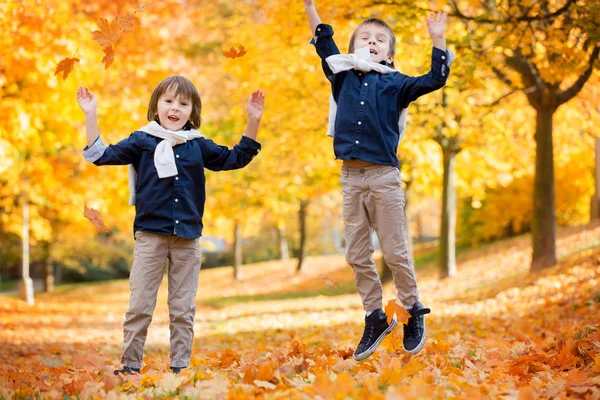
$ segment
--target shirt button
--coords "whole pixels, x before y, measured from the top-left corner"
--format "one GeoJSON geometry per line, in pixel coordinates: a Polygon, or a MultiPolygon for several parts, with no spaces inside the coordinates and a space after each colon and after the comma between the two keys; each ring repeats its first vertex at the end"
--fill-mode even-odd
{"type": "Polygon", "coordinates": [[[258,149],[257,148],[256,153],[259,153],[260,151],[260,149],[258,149]]]}
{"type": "Polygon", "coordinates": [[[361,125],[363,123],[360,121],[358,121],[358,125],[361,125]]]}
{"type": "Polygon", "coordinates": [[[175,180],[179,180],[179,177],[175,177],[175,180]]]}
{"type": "Polygon", "coordinates": [[[317,31],[321,31],[321,28],[317,28],[317,31]]]}
{"type": "Polygon", "coordinates": [[[178,202],[180,200],[176,199],[175,198],[175,202],[178,202]]]}
{"type": "Polygon", "coordinates": [[[356,140],[355,143],[358,144],[359,144],[359,140],[356,140]]]}
{"type": "Polygon", "coordinates": [[[368,82],[367,84],[365,81],[364,86],[368,86],[368,82]]]}
{"type": "Polygon", "coordinates": [[[176,220],[175,223],[178,224],[179,224],[179,220],[176,220]]]}
{"type": "Polygon", "coordinates": [[[363,105],[365,104],[364,101],[361,101],[360,104],[363,105]]]}
{"type": "Polygon", "coordinates": [[[177,153],[176,158],[179,158],[179,155],[177,153]]]}
{"type": "Polygon", "coordinates": [[[441,56],[442,60],[445,60],[446,58],[447,57],[443,55],[441,56]]]}

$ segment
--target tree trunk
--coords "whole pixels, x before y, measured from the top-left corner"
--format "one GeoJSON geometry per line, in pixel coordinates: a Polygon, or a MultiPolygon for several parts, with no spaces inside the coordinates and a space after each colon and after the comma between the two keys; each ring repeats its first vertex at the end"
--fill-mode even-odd
{"type": "Polygon", "coordinates": [[[439,249],[440,253],[439,257],[440,261],[440,274],[441,278],[451,277],[456,276],[457,272],[455,252],[456,204],[455,173],[455,164],[456,152],[453,148],[447,149],[443,149],[443,190],[441,219],[440,240],[439,249]]]}
{"type": "Polygon", "coordinates": [[[285,226],[279,226],[279,225],[275,227],[277,233],[278,249],[278,256],[279,260],[285,261],[289,260],[289,248],[288,243],[285,226]]]}
{"type": "Polygon", "coordinates": [[[536,146],[535,176],[534,183],[532,233],[533,251],[531,269],[533,271],[553,266],[557,263],[556,246],[556,236],[555,185],[553,154],[553,141],[552,137],[553,129],[553,115],[555,108],[546,106],[542,106],[537,109],[535,138],[536,146]]]}
{"type": "Polygon", "coordinates": [[[241,279],[242,254],[242,240],[241,228],[240,223],[236,221],[234,225],[234,233],[233,256],[234,279],[237,280],[241,279]]]}
{"type": "Polygon", "coordinates": [[[301,272],[303,268],[306,254],[307,225],[307,209],[309,204],[309,200],[302,200],[300,203],[299,217],[300,237],[300,241],[298,258],[298,262],[296,270],[297,272],[301,272]]]}
{"type": "Polygon", "coordinates": [[[34,295],[33,282],[30,276],[30,261],[29,232],[30,226],[28,198],[25,198],[23,204],[23,219],[22,242],[22,280],[20,286],[20,297],[30,305],[34,305],[34,295]]]}
{"type": "Polygon", "coordinates": [[[43,277],[44,275],[43,284],[43,291],[49,293],[54,291],[55,284],[54,273],[53,262],[52,257],[48,254],[47,258],[43,265],[43,277]]]}
{"type": "Polygon", "coordinates": [[[594,220],[600,218],[600,138],[595,138],[595,174],[594,172],[595,192],[593,197],[592,197],[590,209],[590,220],[594,220]]]}

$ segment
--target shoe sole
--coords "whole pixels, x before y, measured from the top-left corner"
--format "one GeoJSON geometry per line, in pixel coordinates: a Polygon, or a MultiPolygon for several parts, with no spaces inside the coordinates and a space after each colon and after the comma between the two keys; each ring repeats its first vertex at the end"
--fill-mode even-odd
{"type": "Polygon", "coordinates": [[[409,350],[405,348],[403,343],[403,347],[405,351],[412,355],[415,355],[421,351],[424,346],[426,338],[426,329],[424,325],[422,340],[420,342],[414,349],[410,350],[409,350]]]}
{"type": "Polygon", "coordinates": [[[353,357],[356,361],[360,361],[365,359],[374,353],[377,348],[386,336],[390,333],[396,328],[397,324],[396,319],[393,319],[389,326],[377,339],[367,350],[362,353],[358,354],[355,353],[353,357]]]}

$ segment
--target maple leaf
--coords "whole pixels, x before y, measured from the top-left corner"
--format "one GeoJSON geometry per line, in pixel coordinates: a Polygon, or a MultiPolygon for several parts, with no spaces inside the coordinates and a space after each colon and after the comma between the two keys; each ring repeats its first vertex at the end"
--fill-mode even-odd
{"type": "Polygon", "coordinates": [[[129,13],[123,16],[118,16],[116,17],[117,25],[121,31],[129,32],[133,31],[133,30],[135,26],[138,22],[138,18],[133,14],[129,13]]]}
{"type": "Polygon", "coordinates": [[[106,47],[110,46],[115,43],[118,39],[122,30],[119,25],[117,17],[110,23],[104,18],[99,18],[98,25],[100,29],[92,32],[93,39],[97,41],[102,47],[106,47]]]}
{"type": "Polygon", "coordinates": [[[229,51],[223,51],[223,55],[228,58],[232,59],[244,56],[247,52],[247,50],[243,47],[245,46],[239,46],[239,49],[236,50],[235,47],[232,46],[229,51]]]}
{"type": "Polygon", "coordinates": [[[111,45],[103,48],[105,55],[102,60],[102,61],[105,65],[105,69],[107,69],[111,66],[114,61],[114,51],[111,45]]]}
{"type": "Polygon", "coordinates": [[[398,305],[397,300],[395,299],[393,300],[389,300],[387,304],[384,309],[388,320],[389,324],[396,313],[398,323],[404,324],[408,323],[408,319],[411,317],[407,310],[403,307],[398,305]]]}
{"type": "Polygon", "coordinates": [[[61,71],[63,74],[63,80],[67,80],[66,79],[72,70],[74,66],[75,63],[80,61],[80,59],[78,58],[66,58],[62,60],[61,60],[57,66],[54,76],[60,73],[61,71]]]}
{"type": "Polygon", "coordinates": [[[87,205],[84,205],[84,215],[87,219],[91,221],[94,226],[99,230],[109,233],[109,231],[108,227],[106,227],[104,223],[100,217],[100,212],[91,208],[88,208],[87,205]]]}

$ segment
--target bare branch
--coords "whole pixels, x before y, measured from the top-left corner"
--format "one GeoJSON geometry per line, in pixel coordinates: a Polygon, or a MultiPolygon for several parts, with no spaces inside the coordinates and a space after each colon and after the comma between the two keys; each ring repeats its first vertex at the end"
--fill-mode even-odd
{"type": "Polygon", "coordinates": [[[470,16],[463,14],[459,9],[455,0],[450,0],[449,2],[454,14],[450,14],[465,20],[469,20],[487,24],[500,25],[517,22],[546,21],[552,20],[568,11],[575,2],[575,0],[567,0],[565,4],[560,8],[553,12],[548,14],[531,16],[527,15],[532,7],[526,10],[524,14],[515,18],[515,17],[506,16],[505,18],[500,19],[496,19],[484,17],[470,16]]]}
{"type": "Polygon", "coordinates": [[[575,83],[569,88],[562,92],[558,94],[558,102],[557,106],[561,105],[567,102],[577,95],[591,76],[595,63],[600,53],[600,46],[596,45],[593,50],[589,62],[588,67],[575,83]]]}

